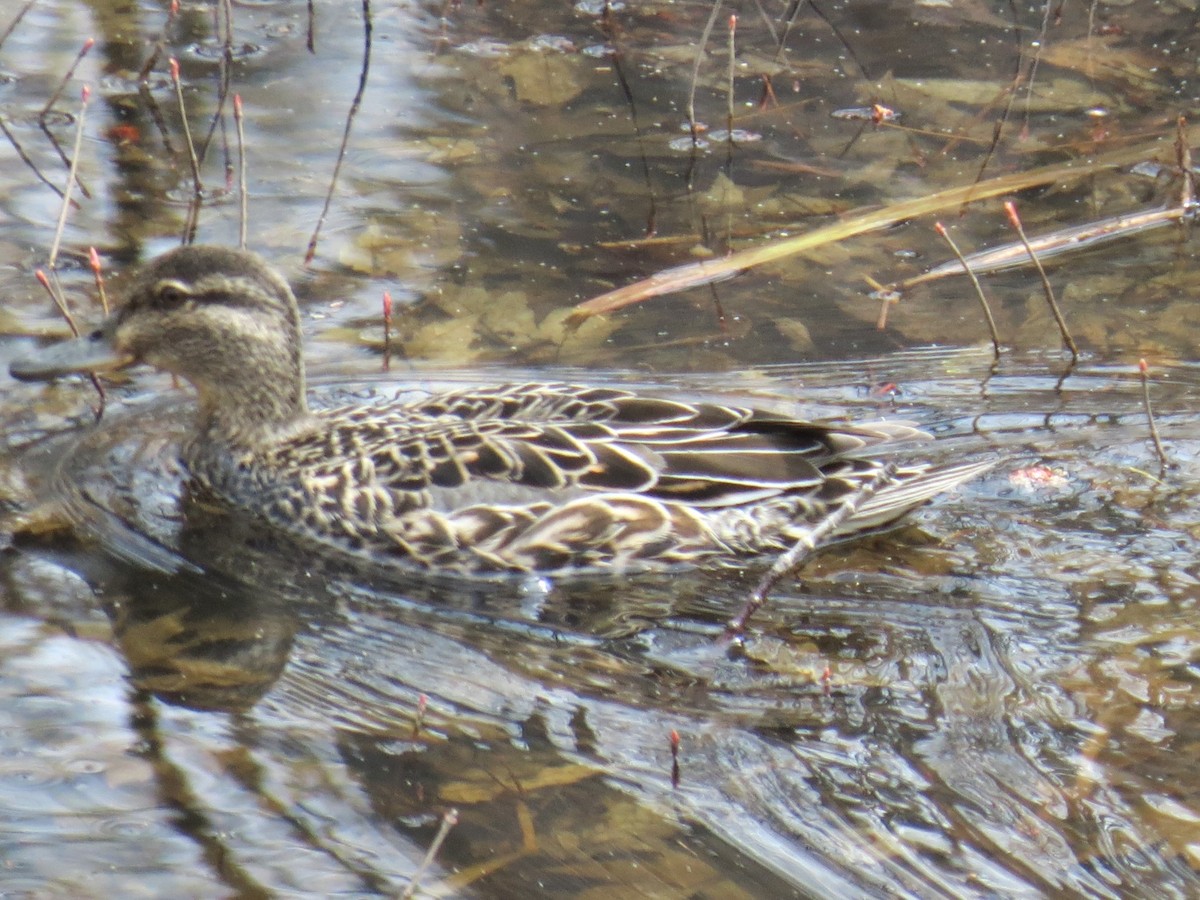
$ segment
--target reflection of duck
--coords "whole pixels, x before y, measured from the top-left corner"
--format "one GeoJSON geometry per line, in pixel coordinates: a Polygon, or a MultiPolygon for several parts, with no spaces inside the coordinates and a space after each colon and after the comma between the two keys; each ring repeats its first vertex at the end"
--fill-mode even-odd
{"type": "Polygon", "coordinates": [[[132,683],[169,703],[199,709],[242,710],[251,708],[278,678],[286,664],[297,624],[292,610],[265,594],[237,588],[230,582],[215,589],[211,573],[202,577],[186,573],[168,577],[162,576],[153,584],[130,582],[127,593],[115,592],[120,603],[106,605],[120,646],[129,665],[132,683]]]}
{"type": "MultiPolygon", "coordinates": [[[[125,305],[92,334],[13,365],[15,377],[37,379],[146,362],[192,382],[199,394],[198,421],[182,457],[196,485],[234,506],[251,509],[275,526],[305,538],[446,571],[535,571],[682,562],[714,556],[777,551],[791,545],[839,507],[862,497],[861,487],[882,473],[885,464],[858,451],[921,434],[904,425],[841,426],[808,422],[758,410],[647,397],[612,388],[537,383],[441,393],[411,402],[308,411],[298,309],[287,282],[255,254],[193,245],[168,252],[146,265],[133,282],[125,305]]],[[[988,468],[977,462],[938,470],[921,464],[902,467],[841,524],[836,534],[845,535],[885,526],[936,494],[988,468]]]]}

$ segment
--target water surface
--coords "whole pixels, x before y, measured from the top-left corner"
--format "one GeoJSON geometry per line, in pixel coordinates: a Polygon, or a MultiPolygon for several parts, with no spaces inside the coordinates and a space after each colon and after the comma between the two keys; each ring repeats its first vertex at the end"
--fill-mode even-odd
{"type": "MultiPolygon", "coordinates": [[[[0,116],[11,135],[0,171],[0,368],[65,327],[31,274],[47,264],[60,204],[66,174],[49,135],[71,153],[82,83],[94,90],[84,124],[79,177],[89,191],[66,221],[58,274],[83,319],[96,315],[86,248],[98,247],[116,291],[124,268],[181,240],[237,243],[238,155],[230,93],[244,101],[250,242],[297,284],[318,399],[375,398],[429,385],[551,376],[758,402],[799,414],[916,420],[938,439],[913,451],[936,461],[996,457],[999,467],[890,534],[830,550],[784,584],[739,643],[721,639],[758,572],[727,570],[574,582],[465,583],[373,574],[292,553],[243,524],[182,519],[174,448],[188,421],[187,395],[148,371],[111,386],[105,421],[95,429],[87,382],[22,386],[1,375],[0,592],[0,850],[4,891],[42,896],[392,896],[409,885],[449,808],[459,813],[419,889],[440,896],[1193,896],[1199,888],[1200,806],[1193,792],[1197,634],[1195,258],[1191,233],[1167,227],[1053,261],[1047,268],[1085,357],[1070,368],[1034,273],[1022,267],[986,279],[1007,353],[994,366],[976,301],[957,278],[915,288],[881,329],[863,276],[896,282],[948,258],[928,216],[567,329],[572,304],[665,268],[802,232],[873,207],[1036,166],[1084,161],[1127,146],[1169,163],[1174,112],[1194,105],[1195,15],[1185,4],[1069,10],[1041,37],[1042,12],[871,3],[803,12],[786,34],[781,10],[737,9],[730,139],[727,10],[696,63],[709,6],[376,5],[366,89],[312,264],[302,265],[365,60],[360,6],[316,2],[311,52],[302,5],[265,2],[235,4],[228,57],[213,10],[187,4],[173,22],[162,5],[41,0],[0,46],[0,116]],[[204,203],[189,226],[192,178],[166,62],[137,81],[159,38],[180,62],[187,123],[203,144],[204,203]],[[1136,361],[1149,359],[1159,425],[1174,467],[1162,472],[1148,440],[1136,361]],[[1019,87],[994,152],[987,149],[1020,60],[1028,74],[1035,42],[1044,46],[1031,86],[1019,87]],[[97,38],[41,130],[37,117],[88,35],[97,38]],[[382,373],[381,296],[386,289],[398,303],[389,372],[382,373]],[[879,102],[897,109],[899,122],[879,125],[831,114],[879,102]],[[702,143],[684,128],[693,71],[702,143]]],[[[1162,204],[1178,196],[1169,172],[1125,167],[1014,194],[1032,234],[1162,204]]],[[[1013,239],[996,200],[938,213],[967,250],[1013,239]]]]}

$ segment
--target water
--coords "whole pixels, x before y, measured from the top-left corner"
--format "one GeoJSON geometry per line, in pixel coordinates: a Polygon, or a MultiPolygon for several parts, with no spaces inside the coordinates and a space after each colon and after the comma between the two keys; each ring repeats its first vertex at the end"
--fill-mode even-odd
{"type": "MultiPolygon", "coordinates": [[[[759,573],[728,570],[556,584],[416,581],[297,555],[236,523],[181,518],[174,451],[189,409],[168,378],[144,372],[112,387],[104,423],[93,431],[88,384],[3,385],[0,588],[0,887],[16,896],[388,896],[404,891],[449,808],[459,815],[421,884],[424,894],[504,896],[1190,896],[1197,893],[1200,815],[1193,780],[1197,587],[1194,254],[1187,234],[1167,228],[1054,262],[1049,271],[1087,358],[1068,368],[1034,274],[1023,269],[986,279],[1008,354],[994,369],[976,303],[953,278],[915,289],[880,331],[861,276],[896,282],[949,256],[924,218],[566,329],[571,304],[663,268],[826,224],[831,217],[969,182],[979,168],[1014,64],[1011,22],[961,9],[867,5],[826,11],[849,46],[811,14],[798,20],[782,61],[756,11],[739,11],[734,126],[763,140],[679,145],[704,7],[647,4],[613,13],[554,5],[375,8],[368,84],[313,264],[301,266],[364,60],[360,8],[317,2],[314,54],[305,49],[307,18],[296,4],[237,4],[227,70],[211,9],[187,7],[171,26],[159,5],[37,3],[0,48],[0,116],[40,173],[61,187],[66,173],[35,119],[87,35],[98,39],[58,104],[50,132],[70,151],[81,82],[96,91],[86,116],[80,174],[91,194],[68,219],[58,273],[83,319],[94,315],[85,249],[99,247],[116,291],[124,264],[178,243],[193,188],[171,84],[161,63],[140,95],[135,78],[161,31],[181,63],[189,126],[200,137],[223,109],[206,161],[198,240],[237,242],[237,150],[225,80],[245,101],[251,243],[297,284],[319,397],[376,396],[394,385],[559,377],[753,401],[804,414],[915,419],[939,438],[918,451],[933,460],[998,457],[996,470],[918,514],[910,527],[828,552],[784,584],[738,643],[720,636],[759,573]],[[1161,473],[1147,436],[1135,363],[1150,359],[1160,428],[1175,467],[1161,473]],[[905,130],[831,117],[833,110],[895,102],[905,130]],[[381,375],[383,290],[399,303],[389,375],[381,375]],[[759,105],[767,75],[779,104],[759,105]]],[[[985,178],[1171,135],[1161,111],[1187,104],[1193,12],[1103,8],[1100,35],[1073,9],[1046,39],[1036,104],[1020,98],[985,178]]],[[[0,195],[0,367],[64,327],[30,274],[46,264],[60,201],[8,145],[0,195]]],[[[1039,232],[1164,202],[1170,186],[1119,170],[1018,196],[1028,231],[1039,232]]],[[[697,118],[726,127],[725,14],[698,71],[697,118]]],[[[992,202],[937,212],[967,248],[1012,239],[992,202]]],[[[1025,42],[1042,12],[1022,10],[1025,42]]]]}

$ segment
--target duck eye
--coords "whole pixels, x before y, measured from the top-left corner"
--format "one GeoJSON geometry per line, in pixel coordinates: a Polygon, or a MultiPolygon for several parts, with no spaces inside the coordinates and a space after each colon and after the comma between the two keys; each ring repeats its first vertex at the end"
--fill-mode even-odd
{"type": "Polygon", "coordinates": [[[154,295],[157,306],[170,307],[181,305],[190,295],[188,289],[180,282],[173,280],[165,280],[155,285],[154,295]]]}

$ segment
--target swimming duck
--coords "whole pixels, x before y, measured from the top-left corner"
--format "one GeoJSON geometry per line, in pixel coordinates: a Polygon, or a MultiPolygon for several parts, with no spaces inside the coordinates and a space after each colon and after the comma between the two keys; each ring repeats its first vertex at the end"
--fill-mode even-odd
{"type": "Polygon", "coordinates": [[[199,398],[194,430],[180,451],[193,488],[305,540],[433,570],[464,573],[637,568],[784,551],[841,512],[833,538],[880,529],[940,493],[990,467],[987,461],[937,469],[921,463],[887,468],[879,453],[894,442],[927,436],[903,424],[835,425],[732,405],[682,402],[614,388],[558,383],[511,383],[487,390],[459,390],[383,405],[308,409],[299,312],[289,283],[256,254],[192,244],[150,260],[133,279],[125,303],[94,332],[11,365],[14,377],[39,381],[74,372],[100,372],[145,362],[192,383],[199,398]]]}

